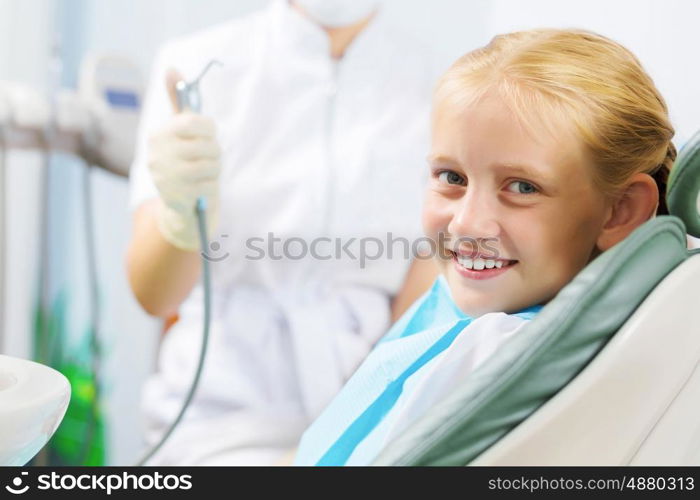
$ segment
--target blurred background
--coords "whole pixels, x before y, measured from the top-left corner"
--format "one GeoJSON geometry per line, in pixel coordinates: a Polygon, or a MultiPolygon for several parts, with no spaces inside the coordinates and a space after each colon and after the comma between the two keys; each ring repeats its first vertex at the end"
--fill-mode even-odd
{"type": "MultiPolygon", "coordinates": [[[[14,103],[0,103],[0,310],[0,353],[38,360],[57,368],[72,380],[73,396],[67,417],[36,463],[125,465],[133,462],[142,448],[138,410],[141,386],[154,367],[162,324],[143,313],[131,294],[125,274],[125,252],[130,232],[130,214],[127,208],[128,180],[120,166],[131,153],[128,144],[138,118],[138,99],[157,48],[165,40],[265,7],[267,0],[0,0],[0,89],[6,88],[14,103]],[[68,130],[119,122],[112,146],[76,156],[70,136],[58,137],[51,127],[58,123],[68,130]],[[43,129],[44,134],[13,137],[22,148],[3,148],[7,120],[12,119],[29,129],[43,129]],[[126,81],[131,93],[112,97],[113,110],[99,102],[99,88],[107,80],[126,81]],[[63,151],[50,151],[43,137],[52,135],[63,151]],[[95,54],[102,55],[108,66],[89,66],[95,54]],[[98,162],[109,169],[87,166],[98,162]]],[[[497,33],[533,27],[587,28],[623,43],[638,56],[666,98],[677,133],[675,143],[678,148],[700,127],[700,66],[698,61],[700,4],[692,0],[593,0],[564,2],[553,0],[384,0],[391,23],[433,49],[437,66],[444,70],[457,56],[486,43],[497,33]]]]}

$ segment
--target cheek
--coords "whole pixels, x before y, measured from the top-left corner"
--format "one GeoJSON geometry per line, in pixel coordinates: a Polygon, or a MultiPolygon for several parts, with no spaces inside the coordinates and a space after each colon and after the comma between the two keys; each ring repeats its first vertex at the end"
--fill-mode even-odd
{"type": "Polygon", "coordinates": [[[448,202],[442,197],[433,192],[428,192],[424,200],[422,216],[422,221],[423,229],[426,235],[435,237],[440,231],[445,232],[448,225],[452,217],[448,202]]]}
{"type": "Polygon", "coordinates": [[[547,268],[552,278],[556,277],[568,281],[585,266],[595,243],[599,226],[598,220],[589,215],[577,214],[573,217],[560,217],[567,211],[563,209],[557,212],[519,224],[512,224],[511,229],[514,240],[520,247],[521,255],[528,257],[531,262],[536,262],[543,267],[547,268]]]}

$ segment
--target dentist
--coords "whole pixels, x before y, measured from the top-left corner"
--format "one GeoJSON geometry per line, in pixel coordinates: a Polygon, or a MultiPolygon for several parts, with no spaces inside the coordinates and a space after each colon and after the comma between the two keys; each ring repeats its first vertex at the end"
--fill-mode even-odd
{"type": "Polygon", "coordinates": [[[165,318],[179,315],[161,344],[157,370],[143,390],[147,442],[155,442],[178,412],[196,369],[203,318],[200,253],[212,261],[212,316],[210,346],[198,390],[185,418],[151,463],[163,465],[265,465],[275,463],[297,444],[304,429],[320,413],[388,327],[433,282],[436,272],[431,260],[414,259],[404,243],[420,238],[420,206],[427,170],[429,100],[436,73],[425,49],[389,28],[378,0],[272,0],[266,9],[167,43],[158,54],[144,105],[136,155],[131,173],[131,205],[135,221],[127,258],[128,277],[135,296],[149,314],[165,318]],[[201,83],[203,114],[174,113],[164,81],[171,92],[177,75],[168,70],[176,67],[189,81],[213,58],[224,64],[210,71],[201,83]],[[199,195],[208,196],[210,248],[199,249],[193,207],[199,195]],[[362,263],[356,253],[336,251],[361,240],[362,263]],[[366,242],[373,243],[371,255],[365,259],[366,242]]]}

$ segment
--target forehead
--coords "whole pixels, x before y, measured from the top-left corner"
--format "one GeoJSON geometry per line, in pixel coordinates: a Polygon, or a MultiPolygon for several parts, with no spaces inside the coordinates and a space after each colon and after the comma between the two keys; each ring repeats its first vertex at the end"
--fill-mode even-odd
{"type": "Polygon", "coordinates": [[[574,132],[573,124],[556,116],[548,117],[546,113],[534,112],[528,116],[523,116],[524,112],[516,113],[502,97],[491,94],[487,94],[465,105],[456,106],[448,101],[437,102],[433,110],[432,144],[431,157],[451,158],[458,163],[474,168],[478,166],[494,164],[528,168],[549,176],[567,176],[584,167],[588,168],[589,162],[583,143],[574,132]]]}

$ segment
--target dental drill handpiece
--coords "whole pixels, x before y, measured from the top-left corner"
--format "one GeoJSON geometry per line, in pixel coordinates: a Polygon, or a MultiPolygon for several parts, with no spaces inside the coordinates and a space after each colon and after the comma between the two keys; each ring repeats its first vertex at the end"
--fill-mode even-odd
{"type": "MultiPolygon", "coordinates": [[[[221,66],[221,62],[217,60],[211,60],[204,68],[196,79],[190,82],[182,80],[178,81],[175,86],[178,112],[188,110],[197,113],[201,113],[202,101],[199,87],[199,83],[202,78],[214,64],[221,66]]],[[[206,199],[200,196],[197,200],[197,210],[206,208],[206,199]]]]}
{"type": "MultiPolygon", "coordinates": [[[[195,209],[197,218],[202,260],[202,278],[204,301],[204,320],[202,341],[197,368],[191,385],[179,413],[168,429],[164,433],[159,442],[154,446],[135,464],[142,467],[157,453],[181,421],[194,395],[201,376],[208,345],[211,314],[211,291],[209,261],[206,257],[206,249],[208,245],[208,240],[206,230],[206,199],[203,195],[197,198],[195,209]]],[[[214,64],[222,65],[218,60],[212,60],[205,67],[197,78],[193,81],[188,83],[183,80],[178,81],[175,86],[178,112],[189,110],[196,113],[201,113],[201,98],[199,88],[199,81],[214,64]]]]}

